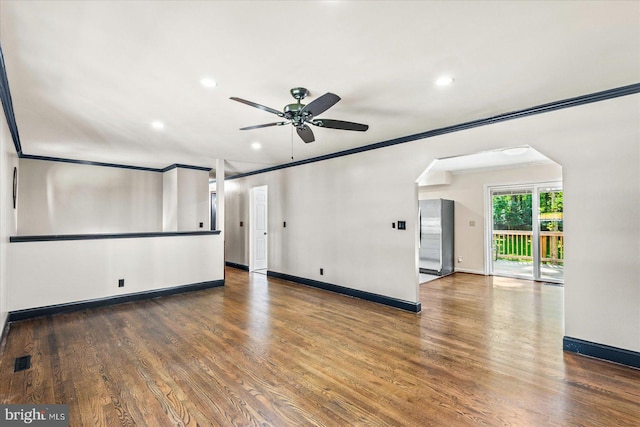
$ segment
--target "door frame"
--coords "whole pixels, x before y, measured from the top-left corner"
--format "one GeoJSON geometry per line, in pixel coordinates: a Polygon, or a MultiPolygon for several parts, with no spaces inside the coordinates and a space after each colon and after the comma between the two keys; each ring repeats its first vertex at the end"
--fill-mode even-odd
{"type": "Polygon", "coordinates": [[[546,181],[542,182],[537,182],[510,184],[484,184],[484,210],[485,214],[484,235],[484,270],[486,275],[495,275],[493,268],[493,221],[492,190],[517,190],[519,189],[532,191],[532,251],[533,277],[503,274],[499,276],[518,278],[529,280],[559,283],[563,283],[563,281],[549,278],[541,278],[539,210],[540,196],[540,190],[552,187],[563,189],[563,181],[546,181]]]}
{"type": "Polygon", "coordinates": [[[209,218],[210,216],[210,230],[217,230],[217,192],[215,191],[210,191],[209,195],[210,213],[209,218]]]}

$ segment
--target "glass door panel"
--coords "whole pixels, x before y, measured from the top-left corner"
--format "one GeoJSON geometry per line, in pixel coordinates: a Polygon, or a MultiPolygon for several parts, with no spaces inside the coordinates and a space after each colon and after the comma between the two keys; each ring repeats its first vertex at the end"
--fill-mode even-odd
{"type": "Polygon", "coordinates": [[[557,187],[539,188],[539,212],[538,219],[540,258],[539,263],[539,279],[556,282],[562,282],[564,270],[564,249],[563,226],[563,193],[561,188],[557,187]]]}
{"type": "Polygon", "coordinates": [[[511,189],[492,189],[491,193],[493,218],[492,231],[492,273],[505,276],[521,277],[530,279],[534,277],[534,263],[533,257],[535,249],[533,235],[533,188],[513,188],[511,189]]]}

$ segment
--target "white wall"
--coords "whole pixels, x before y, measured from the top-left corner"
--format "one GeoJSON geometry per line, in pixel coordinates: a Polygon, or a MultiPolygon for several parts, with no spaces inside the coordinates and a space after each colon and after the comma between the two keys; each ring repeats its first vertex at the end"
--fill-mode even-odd
{"type": "Polygon", "coordinates": [[[8,258],[9,240],[9,236],[15,235],[17,227],[16,210],[13,209],[12,191],[13,183],[13,169],[18,166],[18,159],[6,121],[4,113],[0,108],[0,334],[4,327],[9,309],[8,300],[9,277],[8,272],[10,267],[8,258]]]}
{"type": "MultiPolygon", "coordinates": [[[[183,236],[11,243],[7,246],[8,254],[7,282],[3,285],[3,312],[126,294],[224,279],[223,237],[219,235],[183,236]],[[125,279],[125,287],[118,288],[118,279],[125,279]]],[[[177,231],[201,230],[197,221],[208,223],[208,172],[178,168],[163,174],[157,172],[34,160],[20,159],[18,234],[14,228],[5,235],[72,234],[157,232],[163,230],[163,216],[168,212],[169,220],[175,223],[177,231]],[[173,205],[163,207],[163,186],[173,191],[173,205]]]]}
{"type": "MultiPolygon", "coordinates": [[[[249,185],[246,179],[244,180],[229,180],[225,182],[225,223],[224,227],[225,239],[225,260],[244,265],[248,267],[250,258],[249,249],[249,231],[248,227],[249,207],[249,185]]],[[[269,224],[270,241],[275,241],[273,236],[274,228],[271,222],[269,224]]],[[[273,217],[276,206],[269,206],[269,217],[273,217]]]]}
{"type": "Polygon", "coordinates": [[[110,239],[11,243],[9,260],[11,265],[9,276],[10,283],[8,306],[9,311],[88,300],[224,279],[223,240],[220,235],[197,235],[193,236],[174,236],[127,239],[110,239]],[[118,288],[118,279],[125,279],[125,287],[118,288]]]}
{"type": "Polygon", "coordinates": [[[208,187],[209,173],[206,171],[183,168],[177,168],[178,174],[178,231],[190,231],[207,230],[206,226],[209,222],[210,211],[209,204],[209,192],[208,187]],[[199,223],[203,223],[202,229],[199,223]]]}
{"type": "Polygon", "coordinates": [[[455,270],[459,271],[485,274],[484,267],[485,248],[484,243],[484,224],[485,218],[484,195],[484,185],[491,185],[515,184],[537,182],[562,181],[562,167],[556,164],[540,165],[451,175],[451,184],[419,187],[419,199],[450,199],[455,201],[455,270]],[[458,257],[463,257],[462,262],[457,262],[458,257]],[[469,222],[474,222],[476,226],[471,226],[469,222]]]}
{"type": "Polygon", "coordinates": [[[18,235],[81,234],[205,230],[209,215],[208,198],[208,172],[184,168],[175,168],[164,173],[129,169],[27,159],[19,159],[19,204],[18,235]],[[198,226],[203,221],[203,228],[198,226]]]}
{"type": "Polygon", "coordinates": [[[227,181],[226,211],[226,260],[248,265],[249,205],[249,189],[259,185],[268,185],[269,209],[268,270],[322,281],[391,297],[410,302],[418,301],[417,260],[415,254],[417,211],[417,194],[413,180],[391,173],[387,159],[377,151],[355,155],[249,177],[245,179],[227,181]],[[398,220],[407,221],[407,230],[400,231],[390,226],[398,220]],[[324,269],[324,275],[319,274],[320,267],[324,269]],[[241,220],[245,226],[238,226],[241,220]]]}
{"type": "Polygon", "coordinates": [[[219,235],[182,236],[13,243],[5,246],[9,235],[72,234],[157,232],[163,230],[163,217],[165,213],[177,228],[172,231],[200,230],[198,221],[208,223],[208,172],[178,168],[164,173],[34,160],[20,159],[18,234],[15,227],[3,235],[3,244],[8,251],[7,281],[3,282],[3,315],[8,311],[74,302],[224,279],[223,237],[219,235]],[[163,186],[172,191],[174,203],[169,206],[163,205],[163,186]],[[118,279],[125,279],[125,287],[118,288],[118,279]]]}
{"type": "MultiPolygon", "coordinates": [[[[468,154],[518,145],[529,145],[563,166],[566,253],[565,268],[565,323],[567,336],[640,352],[640,184],[640,95],[637,94],[448,134],[358,154],[229,181],[227,187],[226,260],[249,265],[246,247],[248,192],[250,187],[265,184],[269,186],[270,270],[323,281],[411,301],[418,299],[416,270],[417,238],[417,189],[415,180],[434,159],[468,154]],[[391,229],[391,221],[408,220],[406,232],[391,229]],[[318,276],[319,267],[325,267],[326,276],[318,276]],[[237,226],[242,219],[245,225],[242,229],[237,226]],[[282,220],[287,220],[287,228],[282,228],[282,220]]],[[[429,301],[422,301],[424,311],[429,309],[429,301]]]]}
{"type": "Polygon", "coordinates": [[[207,171],[177,167],[163,173],[163,231],[191,231],[206,230],[209,223],[209,176],[207,171]]]}
{"type": "Polygon", "coordinates": [[[142,232],[153,232],[162,231],[162,174],[156,172],[27,159],[19,159],[19,202],[18,235],[74,234],[142,232]]]}

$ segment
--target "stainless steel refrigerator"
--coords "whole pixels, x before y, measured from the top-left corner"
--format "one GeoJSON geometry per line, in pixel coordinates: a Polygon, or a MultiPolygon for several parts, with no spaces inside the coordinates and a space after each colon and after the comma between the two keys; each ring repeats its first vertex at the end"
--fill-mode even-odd
{"type": "Polygon", "coordinates": [[[445,275],[453,273],[454,269],[454,201],[442,199],[435,199],[431,200],[419,200],[420,228],[419,269],[421,273],[440,275],[445,275]]]}

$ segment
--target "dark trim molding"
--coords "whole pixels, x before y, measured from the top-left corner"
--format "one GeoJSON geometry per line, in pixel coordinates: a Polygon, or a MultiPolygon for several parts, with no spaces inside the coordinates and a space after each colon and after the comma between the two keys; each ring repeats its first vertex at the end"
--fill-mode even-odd
{"type": "Polygon", "coordinates": [[[45,156],[32,155],[20,153],[19,158],[44,161],[60,162],[96,166],[109,167],[134,170],[146,171],[163,173],[176,168],[180,168],[204,171],[209,172],[212,168],[180,164],[175,164],[162,168],[156,168],[128,165],[109,163],[89,161],[64,158],[51,157],[45,156]]]}
{"type": "Polygon", "coordinates": [[[10,236],[9,242],[13,243],[32,242],[57,241],[82,240],[119,239],[130,238],[164,237],[181,236],[217,235],[222,231],[218,230],[209,230],[207,231],[177,232],[157,232],[135,233],[100,234],[78,234],[56,235],[41,235],[19,236],[10,236]]]}
{"type": "Polygon", "coordinates": [[[592,357],[640,369],[640,352],[633,351],[605,345],[565,336],[563,339],[563,350],[592,357]]]}
{"type": "Polygon", "coordinates": [[[196,166],[181,164],[175,164],[168,166],[165,168],[160,170],[160,172],[166,172],[173,169],[178,168],[190,169],[194,170],[207,171],[207,172],[211,171],[211,168],[205,167],[196,166]]]}
{"type": "Polygon", "coordinates": [[[441,135],[460,131],[510,120],[544,113],[562,109],[606,100],[633,94],[640,93],[640,83],[639,83],[557,101],[495,116],[431,130],[420,133],[398,138],[320,156],[284,164],[227,177],[225,179],[230,180],[302,165],[326,160],[409,142],[421,139],[425,139],[441,135]]]}
{"type": "Polygon", "coordinates": [[[246,271],[249,271],[249,267],[245,265],[232,262],[228,261],[226,261],[225,264],[227,266],[238,269],[246,271]]]}
{"type": "Polygon", "coordinates": [[[421,302],[414,303],[407,301],[372,293],[314,280],[268,270],[267,276],[281,279],[341,294],[369,301],[374,302],[417,313],[421,311],[421,302]]]}
{"type": "Polygon", "coordinates": [[[17,154],[20,155],[22,152],[21,144],[14,112],[7,74],[2,50],[0,45],[0,101],[2,105],[13,142],[17,154]]]}
{"type": "Polygon", "coordinates": [[[189,292],[224,286],[225,280],[216,280],[161,289],[97,299],[40,307],[14,311],[9,313],[8,321],[18,321],[43,316],[108,306],[172,295],[189,292]]]}
{"type": "Polygon", "coordinates": [[[25,159],[44,161],[60,162],[84,165],[97,166],[118,168],[125,169],[146,171],[155,172],[162,172],[164,169],[118,164],[108,163],[73,159],[53,157],[25,154],[20,152],[19,157],[25,159]]]}

